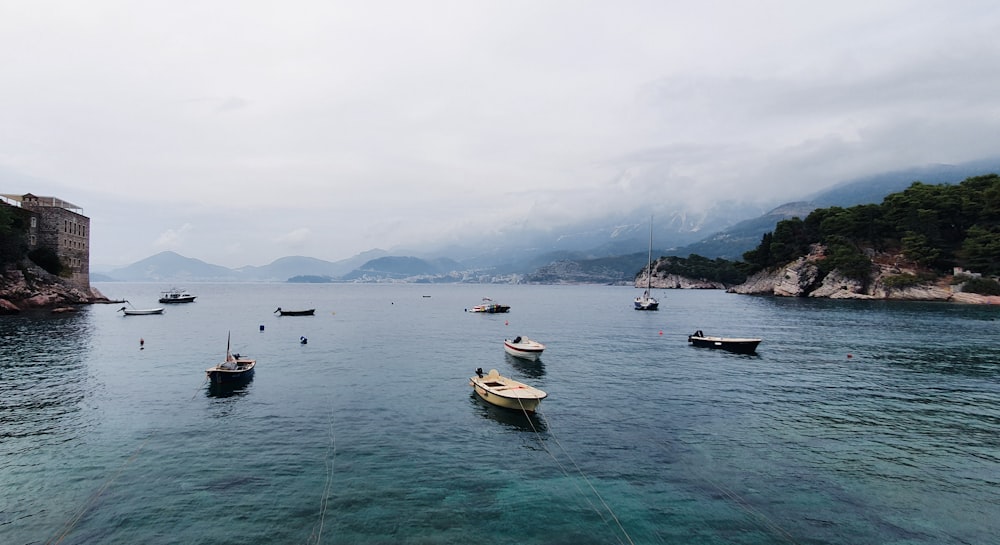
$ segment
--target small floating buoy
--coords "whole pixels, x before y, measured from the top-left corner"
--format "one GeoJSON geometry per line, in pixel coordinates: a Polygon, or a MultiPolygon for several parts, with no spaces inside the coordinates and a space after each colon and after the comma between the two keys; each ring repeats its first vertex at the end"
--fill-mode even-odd
{"type": "Polygon", "coordinates": [[[509,325],[509,321],[505,320],[505,326],[509,325]]]}
{"type": "Polygon", "coordinates": [[[852,359],[853,357],[853,355],[851,354],[847,354],[847,359],[852,359]]]}
{"type": "Polygon", "coordinates": [[[143,350],[144,348],[144,339],[142,338],[140,338],[140,350],[143,350]]]}
{"type": "Polygon", "coordinates": [[[265,330],[265,326],[262,324],[260,325],[259,326],[259,331],[263,331],[265,330]]]}
{"type": "Polygon", "coordinates": [[[663,331],[661,329],[659,332],[660,337],[661,336],[663,335],[663,331]]]}
{"type": "Polygon", "coordinates": [[[300,336],[300,344],[307,344],[308,341],[306,337],[302,336],[301,338],[300,336]]]}

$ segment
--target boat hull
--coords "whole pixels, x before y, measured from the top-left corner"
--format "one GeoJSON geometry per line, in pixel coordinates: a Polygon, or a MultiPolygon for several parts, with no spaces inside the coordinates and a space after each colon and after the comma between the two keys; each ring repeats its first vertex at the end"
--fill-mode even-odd
{"type": "Polygon", "coordinates": [[[541,399],[531,398],[511,398],[498,395],[478,385],[474,387],[477,395],[483,400],[495,406],[511,410],[524,411],[531,413],[535,412],[540,404],[541,399]]]}
{"type": "Polygon", "coordinates": [[[154,309],[121,309],[125,316],[140,315],[155,315],[162,314],[165,310],[162,308],[158,308],[154,309]]]}
{"type": "Polygon", "coordinates": [[[652,311],[658,311],[658,302],[654,300],[643,301],[637,300],[634,303],[635,310],[652,311]]]}
{"type": "Polygon", "coordinates": [[[206,372],[207,377],[212,384],[230,384],[247,381],[253,377],[255,369],[252,365],[250,368],[242,370],[209,369],[206,372]]]}
{"type": "Polygon", "coordinates": [[[279,316],[310,316],[314,315],[315,309],[299,310],[287,311],[279,309],[279,310],[275,312],[279,312],[279,316]]]}
{"type": "Polygon", "coordinates": [[[194,302],[197,296],[180,296],[178,297],[162,297],[159,299],[159,303],[164,304],[172,304],[187,303],[194,302]]]}
{"type": "Polygon", "coordinates": [[[745,354],[754,354],[762,339],[741,338],[703,337],[689,336],[688,341],[694,346],[699,347],[725,350],[731,352],[745,354]]]}
{"type": "Polygon", "coordinates": [[[505,313],[509,312],[510,308],[508,305],[491,304],[489,305],[478,305],[472,308],[470,312],[481,313],[505,313]]]}

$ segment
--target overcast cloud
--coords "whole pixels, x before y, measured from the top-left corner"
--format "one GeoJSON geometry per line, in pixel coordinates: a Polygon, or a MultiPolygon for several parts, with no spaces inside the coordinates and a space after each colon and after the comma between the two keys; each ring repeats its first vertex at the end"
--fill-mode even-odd
{"type": "Polygon", "coordinates": [[[995,2],[849,1],[830,3],[786,1],[416,1],[0,1],[0,193],[55,195],[81,206],[92,221],[92,264],[125,265],[166,249],[225,266],[262,265],[288,254],[338,260],[375,247],[414,247],[517,224],[543,225],[628,209],[645,200],[659,207],[703,207],[719,195],[758,202],[795,198],[856,176],[932,163],[955,163],[998,155],[1000,134],[1000,4],[995,2]]]}

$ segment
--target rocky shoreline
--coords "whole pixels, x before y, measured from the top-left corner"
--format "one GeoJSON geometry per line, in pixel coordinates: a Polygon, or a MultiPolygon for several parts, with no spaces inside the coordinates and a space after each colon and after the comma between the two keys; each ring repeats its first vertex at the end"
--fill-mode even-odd
{"type": "MultiPolygon", "coordinates": [[[[933,282],[920,283],[904,287],[892,287],[887,279],[905,274],[918,275],[920,271],[914,266],[901,266],[902,256],[883,256],[875,261],[875,267],[869,280],[864,283],[846,277],[836,270],[824,276],[818,264],[825,257],[822,245],[815,245],[811,253],[782,267],[758,272],[739,285],[728,286],[718,282],[688,278],[676,275],[653,276],[650,282],[652,289],[723,289],[730,293],[752,295],[770,295],[784,297],[804,297],[837,299],[935,301],[971,304],[1000,304],[1000,297],[961,292],[961,282],[956,283],[953,276],[942,277],[933,282]]],[[[648,279],[644,270],[634,281],[634,288],[645,288],[648,279]]]]}
{"type": "Polygon", "coordinates": [[[81,289],[68,283],[65,279],[49,273],[29,262],[21,262],[15,266],[0,271],[0,315],[16,314],[28,310],[49,310],[53,312],[73,312],[79,305],[112,302],[95,288],[81,289]]]}
{"type": "Polygon", "coordinates": [[[1000,297],[961,292],[961,283],[955,283],[953,276],[945,276],[933,282],[920,283],[904,287],[891,287],[887,279],[905,274],[917,275],[919,271],[913,267],[899,266],[900,256],[891,256],[887,259],[875,260],[875,267],[867,283],[845,277],[836,270],[823,276],[817,263],[824,258],[822,247],[816,247],[810,254],[786,265],[772,270],[761,271],[753,275],[742,284],[728,288],[727,292],[741,294],[763,294],[787,297],[806,297],[840,299],[929,301],[953,302],[969,304],[1000,304],[1000,297]]]}
{"type": "MultiPolygon", "coordinates": [[[[727,289],[726,285],[720,282],[710,281],[702,279],[694,279],[674,274],[669,274],[665,275],[654,275],[650,281],[650,286],[655,289],[727,289]]],[[[645,270],[637,277],[633,285],[637,288],[645,288],[647,283],[647,277],[645,270]]]]}

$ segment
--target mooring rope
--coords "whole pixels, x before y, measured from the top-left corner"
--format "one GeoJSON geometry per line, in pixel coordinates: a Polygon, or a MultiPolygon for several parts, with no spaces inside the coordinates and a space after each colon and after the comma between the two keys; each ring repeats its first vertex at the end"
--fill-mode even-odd
{"type": "Polygon", "coordinates": [[[203,390],[206,383],[210,381],[206,375],[205,379],[201,382],[199,386],[195,390],[190,400],[194,400],[197,396],[199,392],[203,390]]]}
{"type": "MultiPolygon", "coordinates": [[[[107,489],[112,484],[119,478],[124,471],[138,456],[151,438],[149,435],[137,448],[130,457],[125,460],[113,476],[104,483],[98,490],[94,492],[77,513],[63,524],[57,536],[46,541],[46,545],[54,545],[62,542],[89,511],[100,498],[107,489]]],[[[191,397],[192,401],[204,387],[205,383],[208,382],[207,376],[200,384],[191,397]]]]}
{"type": "MultiPolygon", "coordinates": [[[[554,442],[570,461],[580,476],[600,502],[613,520],[630,545],[635,545],[629,534],[622,524],[618,516],[593,485],[590,480],[568,452],[557,439],[547,419],[544,419],[549,434],[554,442]]],[[[529,412],[524,407],[519,397],[518,402],[533,431],[538,439],[541,446],[557,464],[565,475],[569,478],[569,474],[561,463],[541,439],[541,436],[531,420],[529,412]]],[[[603,516],[592,503],[591,506],[603,520],[603,516]]],[[[617,538],[618,542],[622,543],[621,539],[617,538]]]]}
{"type": "Polygon", "coordinates": [[[151,437],[147,437],[139,446],[130,457],[123,462],[116,473],[101,486],[84,504],[77,514],[70,519],[62,526],[60,531],[56,537],[46,541],[46,545],[54,545],[62,542],[85,515],[97,502],[109,486],[116,481],[124,471],[138,456],[151,437]]]}
{"type": "Polygon", "coordinates": [[[329,423],[329,442],[327,448],[327,454],[324,461],[326,469],[326,478],[320,504],[319,518],[306,543],[314,543],[318,545],[321,541],[325,523],[325,517],[328,510],[329,502],[333,484],[334,470],[336,451],[336,444],[334,430],[334,414],[332,404],[331,405],[329,423]]]}
{"type": "MultiPolygon", "coordinates": [[[[699,473],[698,477],[704,480],[724,496],[732,501],[741,510],[746,514],[757,519],[762,528],[771,532],[782,539],[793,544],[798,545],[798,542],[792,534],[776,523],[760,510],[752,506],[749,502],[736,492],[730,488],[725,486],[705,475],[699,473]]],[[[672,454],[671,449],[659,442],[655,443],[668,454],[672,454]]]]}

